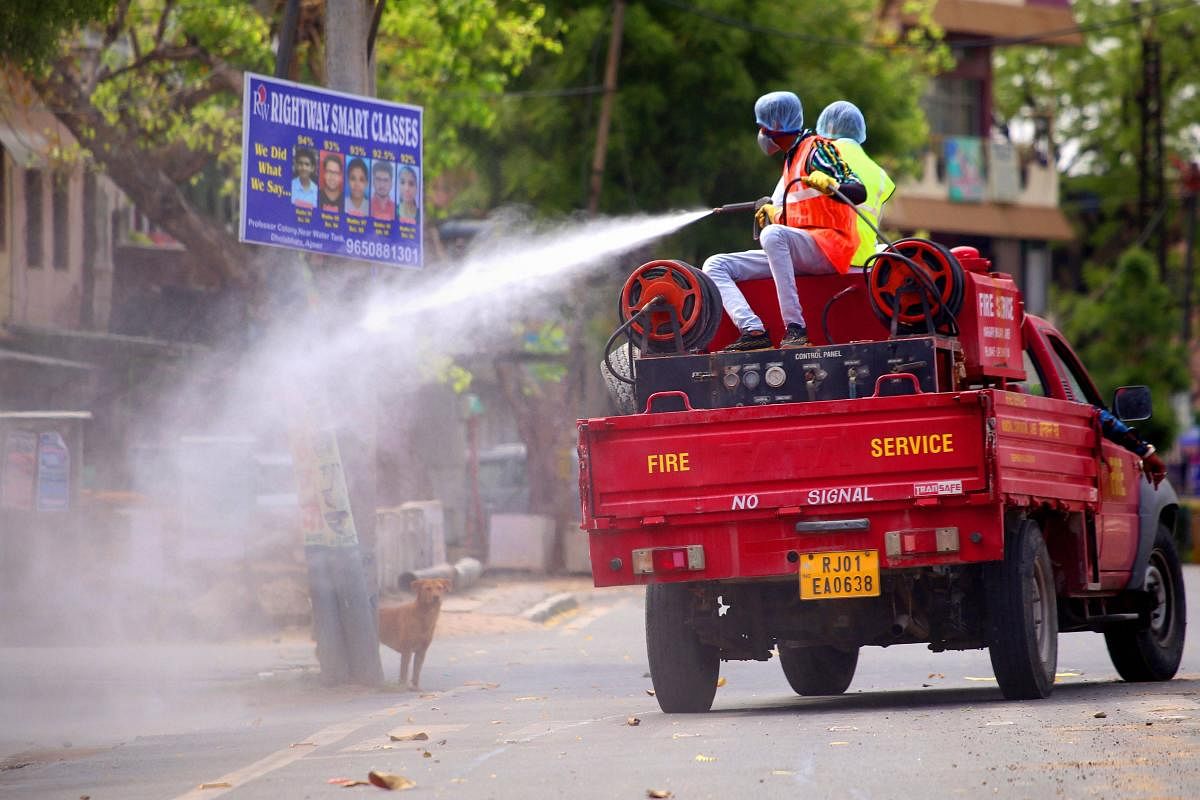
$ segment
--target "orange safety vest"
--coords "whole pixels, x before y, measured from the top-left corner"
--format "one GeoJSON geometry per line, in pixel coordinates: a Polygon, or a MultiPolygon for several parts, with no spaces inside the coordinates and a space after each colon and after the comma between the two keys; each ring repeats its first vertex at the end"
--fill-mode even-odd
{"type": "Polygon", "coordinates": [[[804,184],[800,179],[809,174],[807,166],[816,143],[830,141],[812,134],[802,144],[795,156],[784,165],[785,197],[784,215],[779,221],[787,226],[804,229],[812,236],[820,249],[839,273],[847,273],[859,243],[855,212],[853,208],[804,184]]]}

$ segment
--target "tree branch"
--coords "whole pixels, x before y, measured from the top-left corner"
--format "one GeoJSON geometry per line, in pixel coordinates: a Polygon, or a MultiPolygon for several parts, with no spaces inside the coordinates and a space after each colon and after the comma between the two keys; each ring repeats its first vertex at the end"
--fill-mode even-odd
{"type": "Polygon", "coordinates": [[[155,36],[155,49],[159,49],[162,45],[168,22],[169,17],[174,10],[175,0],[166,0],[159,20],[155,36]]]}
{"type": "Polygon", "coordinates": [[[157,48],[142,56],[138,56],[135,60],[115,70],[111,71],[97,82],[110,81],[128,72],[139,70],[152,63],[176,63],[194,60],[205,61],[207,54],[201,47],[188,45],[157,48]]]}
{"type": "Polygon", "coordinates": [[[218,223],[201,215],[188,203],[158,155],[146,152],[126,130],[110,123],[85,95],[67,60],[59,61],[48,76],[30,78],[34,87],[55,116],[104,167],[107,174],[132,202],[193,254],[217,272],[228,286],[250,289],[256,288],[258,274],[245,266],[251,256],[218,223]]]}

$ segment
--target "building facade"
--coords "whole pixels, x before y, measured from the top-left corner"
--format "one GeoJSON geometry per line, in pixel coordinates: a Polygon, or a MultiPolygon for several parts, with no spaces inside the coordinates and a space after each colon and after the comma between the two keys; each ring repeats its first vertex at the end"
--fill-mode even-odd
{"type": "MultiPolygon", "coordinates": [[[[955,68],[934,78],[923,101],[930,127],[930,145],[921,158],[921,172],[916,178],[901,182],[883,217],[887,227],[907,234],[922,233],[947,246],[970,245],[992,260],[995,269],[1012,274],[1023,291],[1027,311],[1045,313],[1050,275],[1050,244],[1072,240],[1075,234],[1059,206],[1058,174],[1049,135],[1053,119],[1036,120],[1025,136],[1011,135],[993,116],[993,49],[999,44],[1073,45],[1083,42],[1068,0],[938,0],[932,18],[945,30],[945,40],[955,57],[955,68]]],[[[884,12],[903,21],[898,2],[884,12]]]]}

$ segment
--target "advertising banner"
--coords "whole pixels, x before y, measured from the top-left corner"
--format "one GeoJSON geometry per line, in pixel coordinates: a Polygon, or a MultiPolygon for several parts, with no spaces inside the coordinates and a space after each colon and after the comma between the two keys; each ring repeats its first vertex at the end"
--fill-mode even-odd
{"type": "Polygon", "coordinates": [[[356,96],[249,73],[244,82],[243,147],[240,241],[244,241],[358,259],[388,265],[420,268],[423,264],[421,206],[423,194],[422,165],[423,109],[416,107],[356,96]]]}
{"type": "Polygon", "coordinates": [[[3,452],[3,461],[0,466],[0,507],[25,511],[33,510],[34,504],[37,467],[37,448],[38,442],[36,433],[21,431],[9,431],[5,437],[3,452]]]}
{"type": "Polygon", "coordinates": [[[946,137],[944,141],[944,154],[948,187],[948,199],[953,202],[980,202],[984,200],[986,181],[982,141],[979,137],[946,137]]]}
{"type": "Polygon", "coordinates": [[[64,511],[70,508],[70,456],[68,448],[61,434],[55,431],[39,433],[37,456],[37,493],[36,506],[38,511],[64,511]]]}

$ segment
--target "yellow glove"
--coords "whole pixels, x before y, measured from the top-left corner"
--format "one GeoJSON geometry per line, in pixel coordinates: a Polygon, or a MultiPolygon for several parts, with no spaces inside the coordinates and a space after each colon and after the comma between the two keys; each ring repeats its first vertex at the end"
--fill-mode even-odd
{"type": "Polygon", "coordinates": [[[768,203],[763,205],[756,211],[755,218],[756,223],[760,230],[770,224],[775,224],[779,216],[779,209],[772,204],[768,203]]]}
{"type": "Polygon", "coordinates": [[[839,187],[839,182],[824,172],[814,171],[814,172],[802,178],[803,183],[821,192],[826,195],[832,195],[833,191],[839,187]]]}

